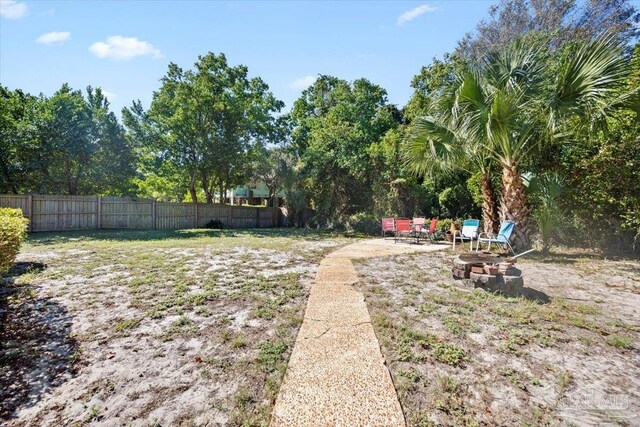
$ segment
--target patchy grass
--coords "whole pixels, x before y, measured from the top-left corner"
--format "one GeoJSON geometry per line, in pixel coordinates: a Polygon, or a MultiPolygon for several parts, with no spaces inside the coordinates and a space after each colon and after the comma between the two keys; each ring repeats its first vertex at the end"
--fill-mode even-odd
{"type": "Polygon", "coordinates": [[[96,422],[123,426],[143,419],[150,425],[216,425],[247,426],[267,424],[304,311],[308,291],[318,263],[325,254],[350,241],[338,235],[299,230],[184,230],[180,231],[117,231],[46,233],[32,235],[21,251],[16,267],[10,274],[10,283],[0,287],[0,365],[0,420],[9,425],[79,425],[96,422]]]}
{"type": "Polygon", "coordinates": [[[452,254],[430,253],[359,261],[357,268],[362,278],[361,284],[384,355],[390,370],[409,426],[537,425],[635,424],[640,410],[640,354],[639,350],[640,332],[640,296],[636,290],[640,279],[640,262],[626,260],[616,261],[577,256],[534,257],[521,260],[518,265],[524,271],[526,297],[510,298],[469,288],[465,282],[453,280],[450,275],[452,254]],[[617,410],[579,410],[559,406],[559,402],[572,401],[591,392],[607,396],[624,395],[628,402],[627,407],[617,410]]]}
{"type": "Polygon", "coordinates": [[[632,349],[633,347],[633,341],[630,337],[613,335],[607,340],[607,343],[613,347],[621,349],[632,349]]]}

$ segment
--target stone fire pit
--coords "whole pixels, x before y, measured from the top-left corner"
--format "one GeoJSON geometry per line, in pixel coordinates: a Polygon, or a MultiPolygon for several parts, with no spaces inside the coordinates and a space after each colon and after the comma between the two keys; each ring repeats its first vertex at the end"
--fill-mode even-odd
{"type": "Polygon", "coordinates": [[[516,260],[512,258],[502,258],[497,255],[486,253],[475,253],[471,254],[463,254],[453,260],[453,267],[452,269],[453,277],[457,279],[467,279],[473,284],[474,288],[480,288],[492,292],[499,292],[511,296],[517,296],[521,294],[524,284],[521,270],[514,267],[516,260]]]}

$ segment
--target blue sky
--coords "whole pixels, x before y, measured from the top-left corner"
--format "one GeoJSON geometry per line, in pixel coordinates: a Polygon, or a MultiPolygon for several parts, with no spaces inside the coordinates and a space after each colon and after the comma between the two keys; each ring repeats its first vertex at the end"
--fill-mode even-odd
{"type": "Polygon", "coordinates": [[[91,85],[105,89],[117,114],[134,99],[141,99],[146,109],[170,61],[189,69],[200,55],[209,51],[225,53],[230,64],[248,66],[250,75],[263,77],[277,97],[285,102],[287,111],[304,88],[317,74],[328,74],[349,80],[365,77],[385,88],[390,102],[403,106],[411,95],[410,81],[423,65],[428,65],[434,57],[452,50],[463,35],[472,30],[480,19],[485,18],[492,1],[374,2],[283,2],[143,1],[82,1],[76,2],[0,0],[0,84],[12,89],[19,88],[34,94],[51,94],[65,82],[78,89],[91,85]]]}

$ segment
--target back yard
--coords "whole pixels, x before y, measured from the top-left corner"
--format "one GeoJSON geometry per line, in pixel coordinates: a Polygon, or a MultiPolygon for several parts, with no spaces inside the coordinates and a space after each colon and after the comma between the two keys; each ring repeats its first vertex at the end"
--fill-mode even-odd
{"type": "MultiPolygon", "coordinates": [[[[89,424],[103,422],[110,425],[267,425],[303,318],[311,284],[319,264],[326,255],[354,241],[336,234],[294,230],[188,230],[180,231],[74,232],[32,235],[22,249],[6,285],[0,288],[0,343],[0,417],[11,426],[89,424]]],[[[393,255],[405,243],[373,242],[379,257],[353,261],[361,282],[353,286],[362,292],[408,426],[637,424],[640,405],[640,263],[636,260],[607,260],[592,254],[574,252],[546,257],[531,254],[518,263],[524,274],[527,297],[509,298],[469,288],[465,282],[451,279],[452,251],[440,242],[440,251],[393,255]]]]}
{"type": "Polygon", "coordinates": [[[13,270],[14,284],[0,288],[1,331],[0,419],[10,419],[9,425],[65,425],[102,420],[121,425],[242,424],[261,424],[268,419],[302,318],[310,284],[322,256],[348,240],[331,234],[285,230],[221,231],[191,230],[179,231],[75,232],[33,235],[24,246],[13,270]]]}
{"type": "Polygon", "coordinates": [[[466,287],[466,282],[451,279],[451,251],[441,253],[405,255],[387,259],[370,259],[355,267],[361,274],[361,285],[384,356],[393,378],[409,426],[448,425],[452,426],[507,425],[541,426],[548,425],[639,425],[640,407],[640,261],[613,261],[575,252],[545,258],[534,255],[526,257],[518,263],[524,274],[527,298],[509,298],[466,287]]]}

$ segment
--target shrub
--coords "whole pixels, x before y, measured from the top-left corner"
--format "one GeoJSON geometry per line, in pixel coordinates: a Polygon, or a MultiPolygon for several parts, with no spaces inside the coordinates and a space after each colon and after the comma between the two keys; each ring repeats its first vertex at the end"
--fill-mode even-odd
{"type": "Polygon", "coordinates": [[[532,217],[536,222],[542,243],[543,252],[547,253],[549,251],[554,235],[559,233],[564,219],[566,215],[558,203],[564,189],[564,185],[562,179],[556,174],[544,174],[533,176],[529,181],[528,188],[530,196],[537,205],[534,209],[532,217]]]}
{"type": "Polygon", "coordinates": [[[320,218],[320,216],[316,215],[309,220],[306,224],[307,227],[313,229],[334,231],[335,232],[343,232],[347,231],[346,222],[337,220],[329,220],[320,218]]]}
{"type": "Polygon", "coordinates": [[[379,235],[381,226],[381,218],[375,215],[362,212],[338,219],[324,220],[317,216],[311,219],[307,224],[310,228],[332,230],[330,231],[341,232],[356,233],[370,235],[379,235]]]}
{"type": "Polygon", "coordinates": [[[438,194],[438,200],[440,207],[440,211],[443,216],[458,217],[468,215],[476,215],[479,210],[473,199],[472,195],[469,191],[465,183],[459,183],[459,184],[446,188],[438,194]]]}
{"type": "Polygon", "coordinates": [[[437,228],[444,233],[449,232],[450,228],[453,221],[452,219],[445,218],[447,219],[442,219],[438,221],[437,228]]]}
{"type": "Polygon", "coordinates": [[[12,265],[18,252],[21,244],[27,234],[28,219],[24,218],[20,209],[4,208],[0,208],[0,273],[6,272],[12,265]]]}
{"type": "Polygon", "coordinates": [[[205,224],[205,228],[212,229],[223,229],[225,228],[223,222],[217,219],[213,219],[211,220],[205,224]]]}
{"type": "Polygon", "coordinates": [[[461,228],[463,220],[454,218],[453,219],[449,218],[444,218],[446,219],[440,219],[438,220],[437,229],[442,232],[445,233],[449,231],[453,222],[459,228],[461,228]]]}
{"type": "Polygon", "coordinates": [[[347,229],[354,232],[359,233],[370,235],[376,235],[380,234],[381,224],[381,220],[378,216],[370,214],[364,213],[357,213],[349,217],[347,223],[347,229]]]}

